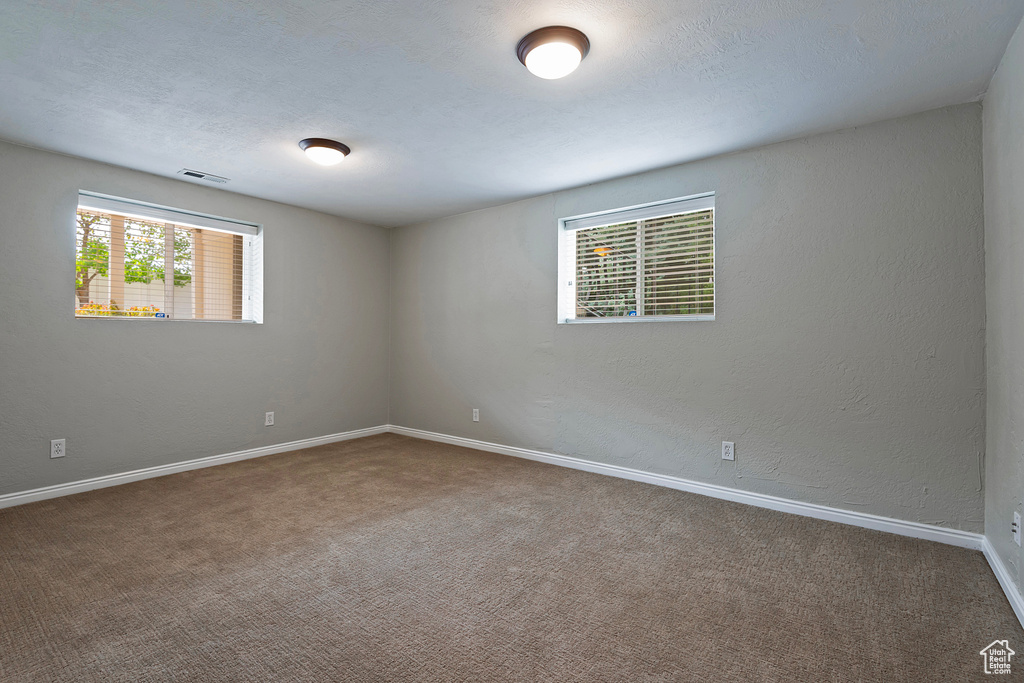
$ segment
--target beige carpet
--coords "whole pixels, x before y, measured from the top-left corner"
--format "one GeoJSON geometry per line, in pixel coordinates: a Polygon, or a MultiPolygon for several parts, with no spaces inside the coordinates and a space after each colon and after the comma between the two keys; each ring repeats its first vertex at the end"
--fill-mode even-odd
{"type": "Polygon", "coordinates": [[[1024,635],[981,553],[793,516],[617,479],[392,435],[382,435],[0,510],[0,681],[983,681],[980,650],[995,638],[1008,639],[1021,658],[1014,674],[1024,672],[1024,635]]]}

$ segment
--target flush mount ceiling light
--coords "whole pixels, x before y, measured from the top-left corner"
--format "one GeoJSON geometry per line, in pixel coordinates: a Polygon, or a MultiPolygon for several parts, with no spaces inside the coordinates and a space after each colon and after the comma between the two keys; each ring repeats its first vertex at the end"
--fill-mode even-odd
{"type": "Polygon", "coordinates": [[[328,139],[320,138],[307,138],[299,142],[300,147],[310,159],[319,164],[326,166],[334,165],[340,163],[351,151],[349,147],[339,142],[328,139]]]}
{"type": "Polygon", "coordinates": [[[519,59],[532,74],[545,79],[556,79],[564,77],[575,70],[589,51],[590,43],[586,35],[574,28],[563,26],[550,26],[535,30],[522,38],[517,45],[517,54],[519,59]]]}

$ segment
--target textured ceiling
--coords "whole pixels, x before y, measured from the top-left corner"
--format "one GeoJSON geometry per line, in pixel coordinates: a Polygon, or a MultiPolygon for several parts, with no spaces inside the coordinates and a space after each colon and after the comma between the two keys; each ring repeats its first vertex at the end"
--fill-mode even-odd
{"type": "Polygon", "coordinates": [[[739,149],[978,99],[1024,11],[1024,0],[620,0],[354,0],[5,0],[0,5],[0,138],[169,176],[186,167],[232,178],[224,188],[387,226],[401,225],[739,149]],[[513,52],[521,35],[547,24],[568,24],[586,32],[593,47],[578,71],[561,81],[545,81],[528,74],[513,52]],[[335,138],[350,145],[354,153],[339,166],[324,169],[305,160],[296,142],[310,136],[335,138]]]}

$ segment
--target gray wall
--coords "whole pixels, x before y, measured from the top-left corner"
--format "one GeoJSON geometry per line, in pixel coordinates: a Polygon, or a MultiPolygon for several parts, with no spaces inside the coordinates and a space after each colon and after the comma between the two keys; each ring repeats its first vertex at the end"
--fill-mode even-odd
{"type": "Polygon", "coordinates": [[[0,494],[244,449],[387,423],[388,231],[296,208],[92,162],[0,143],[0,462],[0,494]],[[262,223],[265,229],[265,325],[73,318],[74,215],[79,188],[262,223]],[[49,439],[67,438],[67,458],[49,460],[49,439]],[[275,410],[277,426],[263,427],[263,415],[275,410]]]}
{"type": "Polygon", "coordinates": [[[968,104],[606,182],[394,231],[392,246],[392,424],[548,451],[814,503],[979,532],[983,527],[982,463],[984,447],[984,284],[980,105],[968,104]],[[717,191],[717,321],[556,326],[556,218],[706,191],[717,191]],[[736,441],[736,462],[720,460],[720,441],[736,441]],[[481,422],[471,422],[471,408],[481,408],[481,422]]]}
{"type": "MultiPolygon", "coordinates": [[[[248,448],[382,424],[393,424],[544,450],[816,503],[976,531],[982,530],[981,463],[985,445],[984,290],[980,106],[965,105],[652,172],[393,231],[389,231],[283,205],[0,142],[0,421],[0,494],[248,448]],[[265,325],[74,319],[71,310],[74,253],[72,216],[80,187],[265,224],[265,325]],[[718,192],[718,318],[715,322],[560,325],[555,324],[556,219],[565,216],[710,190],[718,192]],[[68,438],[68,458],[50,461],[48,440],[68,438]],[[736,463],[719,460],[720,441],[737,441],[736,463]],[[275,428],[261,426],[266,409],[278,414],[275,428]],[[469,420],[473,406],[483,411],[480,424],[469,420]]],[[[1012,108],[1001,73],[986,104],[990,176],[1012,182],[1000,169],[1024,163],[1021,154],[994,154],[993,135],[1007,136],[1012,108]]],[[[1021,405],[999,398],[1001,370],[994,371],[990,432],[996,449],[1009,450],[1021,405]]],[[[990,180],[989,210],[1006,216],[992,225],[990,239],[1005,239],[1004,258],[1016,257],[1007,232],[1018,197],[990,180]]],[[[1017,505],[1018,460],[992,455],[988,482],[1017,505]]],[[[989,262],[992,291],[1014,275],[989,262]]],[[[990,313],[996,319],[1024,300],[1018,295],[990,313]]]]}
{"type": "Polygon", "coordinates": [[[1021,588],[1022,548],[1013,544],[1010,528],[1014,511],[1021,511],[1024,492],[1024,327],[1024,166],[1024,54],[1024,37],[1018,28],[994,77],[984,102],[984,160],[986,281],[987,295],[987,382],[986,535],[1021,588]]]}

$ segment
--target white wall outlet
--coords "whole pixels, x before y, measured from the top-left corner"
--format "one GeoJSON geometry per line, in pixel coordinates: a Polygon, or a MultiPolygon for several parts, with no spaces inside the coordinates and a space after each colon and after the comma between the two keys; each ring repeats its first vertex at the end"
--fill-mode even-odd
{"type": "Polygon", "coordinates": [[[1014,542],[1019,546],[1021,546],[1021,514],[1015,511],[1013,515],[1012,533],[1014,542]]]}
{"type": "Polygon", "coordinates": [[[274,412],[266,412],[265,417],[265,426],[274,426],[275,422],[274,412]]]}
{"type": "Polygon", "coordinates": [[[66,439],[56,439],[50,441],[50,459],[66,457],[66,439]]]}
{"type": "Polygon", "coordinates": [[[479,422],[479,409],[474,408],[472,412],[472,420],[475,422],[479,422]]]}
{"type": "Polygon", "coordinates": [[[722,441],[722,459],[732,461],[735,459],[735,449],[734,442],[722,441]]]}

